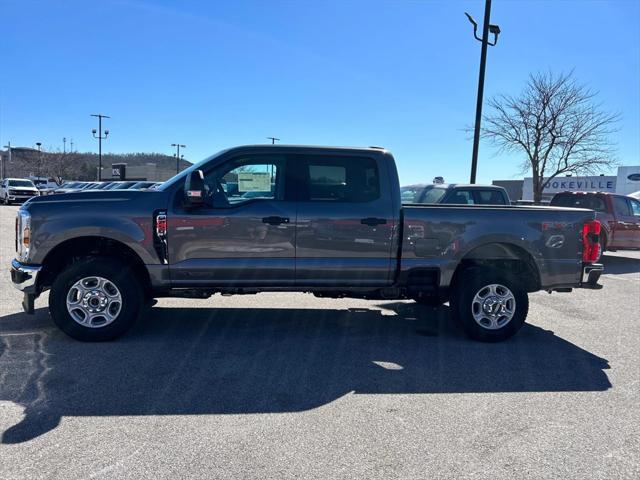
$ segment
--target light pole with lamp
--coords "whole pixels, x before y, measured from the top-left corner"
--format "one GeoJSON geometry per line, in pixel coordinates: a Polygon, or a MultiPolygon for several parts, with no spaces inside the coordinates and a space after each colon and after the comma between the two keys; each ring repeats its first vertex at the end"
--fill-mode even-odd
{"type": "Polygon", "coordinates": [[[99,140],[99,160],[98,177],[98,181],[101,181],[102,159],[102,140],[107,138],[109,134],[109,130],[104,130],[104,136],[102,129],[102,118],[111,118],[105,115],[99,114],[90,114],[94,117],[97,117],[99,122],[99,126],[97,130],[92,128],[93,137],[99,140]]]}
{"type": "Polygon", "coordinates": [[[477,99],[474,133],[474,138],[472,160],[470,182],[473,185],[476,181],[476,177],[480,132],[485,74],[487,46],[495,46],[500,32],[499,26],[495,25],[490,25],[491,0],[486,0],[485,5],[484,20],[482,38],[478,37],[477,32],[478,26],[472,16],[465,12],[465,14],[474,27],[474,38],[482,43],[477,99]],[[488,35],[490,31],[494,36],[494,43],[488,42],[488,35]]]}
{"type": "Polygon", "coordinates": [[[180,164],[180,159],[185,157],[184,156],[183,154],[182,158],[180,155],[180,148],[186,148],[186,146],[187,145],[174,143],[170,145],[177,148],[177,152],[173,155],[176,157],[176,173],[179,173],[180,169],[179,162],[180,164]]]}

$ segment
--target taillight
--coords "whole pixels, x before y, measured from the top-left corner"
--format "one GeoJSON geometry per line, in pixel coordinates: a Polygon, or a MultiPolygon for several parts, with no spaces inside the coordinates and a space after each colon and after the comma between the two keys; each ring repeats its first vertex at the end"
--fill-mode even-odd
{"type": "Polygon", "coordinates": [[[589,263],[593,263],[597,261],[600,255],[600,245],[599,238],[601,230],[601,225],[598,221],[592,220],[583,224],[582,233],[583,250],[582,257],[583,262],[589,263]]]}

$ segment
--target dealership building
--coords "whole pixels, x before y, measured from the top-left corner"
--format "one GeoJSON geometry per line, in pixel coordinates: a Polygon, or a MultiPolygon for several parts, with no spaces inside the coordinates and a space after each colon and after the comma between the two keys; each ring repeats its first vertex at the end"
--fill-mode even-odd
{"type": "MultiPolygon", "coordinates": [[[[620,166],[616,175],[582,176],[566,176],[554,178],[544,190],[542,198],[543,202],[549,201],[556,193],[568,191],[583,192],[603,192],[627,195],[640,191],[640,166],[620,166]]],[[[518,200],[533,201],[533,177],[527,177],[522,180],[496,180],[491,183],[504,187],[508,192],[511,200],[518,200]]]]}

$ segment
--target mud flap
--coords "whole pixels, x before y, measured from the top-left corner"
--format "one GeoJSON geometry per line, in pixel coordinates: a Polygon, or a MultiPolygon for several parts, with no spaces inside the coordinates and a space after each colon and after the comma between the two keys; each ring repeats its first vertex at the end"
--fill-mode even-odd
{"type": "Polygon", "coordinates": [[[27,293],[25,292],[23,297],[22,306],[25,313],[30,314],[34,314],[34,308],[35,294],[31,293],[27,293]]]}

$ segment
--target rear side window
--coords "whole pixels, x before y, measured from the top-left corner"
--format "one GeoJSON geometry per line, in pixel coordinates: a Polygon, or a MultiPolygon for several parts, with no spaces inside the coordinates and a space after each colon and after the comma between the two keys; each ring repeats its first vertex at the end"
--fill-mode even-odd
{"type": "Polygon", "coordinates": [[[577,194],[579,195],[556,195],[551,201],[550,205],[555,206],[577,208],[582,208],[594,210],[603,213],[607,213],[607,209],[606,204],[603,199],[597,196],[593,195],[577,194]]]}
{"type": "Polygon", "coordinates": [[[376,163],[373,159],[358,157],[324,157],[322,158],[309,158],[306,162],[305,180],[301,197],[302,201],[364,202],[374,201],[380,197],[380,180],[376,163]]]}
{"type": "Polygon", "coordinates": [[[505,205],[506,203],[502,192],[495,190],[476,190],[476,202],[480,204],[491,205],[505,205]]]}
{"type": "Polygon", "coordinates": [[[614,210],[617,216],[631,216],[631,210],[629,204],[625,198],[619,197],[613,197],[612,200],[613,200],[614,210]]]}
{"type": "Polygon", "coordinates": [[[631,205],[632,211],[634,216],[639,216],[640,218],[640,201],[632,199],[629,199],[629,201],[631,205]]]}

